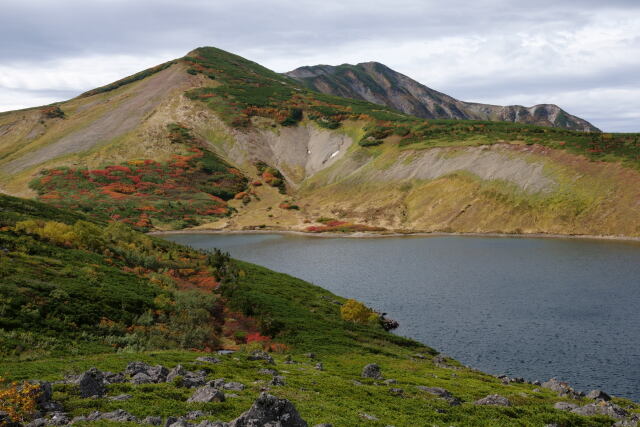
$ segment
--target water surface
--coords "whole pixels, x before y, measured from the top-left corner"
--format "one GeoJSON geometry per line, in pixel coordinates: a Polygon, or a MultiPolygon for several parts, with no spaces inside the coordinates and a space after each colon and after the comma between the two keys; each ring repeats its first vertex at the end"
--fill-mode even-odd
{"type": "Polygon", "coordinates": [[[474,237],[407,237],[371,239],[325,238],[270,234],[221,235],[202,234],[167,235],[170,240],[199,248],[221,248],[235,257],[304,279],[342,296],[356,298],[398,320],[401,326],[396,333],[416,339],[469,365],[487,372],[544,380],[554,376],[570,382],[578,389],[600,388],[613,394],[640,400],[640,243],[567,239],[482,238],[474,237]]]}

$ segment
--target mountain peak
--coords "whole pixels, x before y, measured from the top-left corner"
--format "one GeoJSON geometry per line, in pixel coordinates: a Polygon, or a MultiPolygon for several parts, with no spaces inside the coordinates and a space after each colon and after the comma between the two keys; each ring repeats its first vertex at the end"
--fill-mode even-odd
{"type": "Polygon", "coordinates": [[[600,132],[597,128],[585,120],[568,113],[555,104],[540,104],[529,107],[517,105],[504,106],[467,102],[462,101],[432,89],[376,61],[371,61],[355,64],[304,66],[284,74],[312,89],[328,94],[364,100],[387,106],[418,117],[430,119],[460,119],[502,121],[532,124],[590,132],[600,132]]]}

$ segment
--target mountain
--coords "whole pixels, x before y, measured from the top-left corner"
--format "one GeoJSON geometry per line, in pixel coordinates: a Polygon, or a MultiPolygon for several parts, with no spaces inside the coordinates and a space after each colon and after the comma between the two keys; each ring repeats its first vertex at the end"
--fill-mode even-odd
{"type": "Polygon", "coordinates": [[[600,132],[597,128],[588,122],[566,112],[556,105],[544,104],[529,107],[517,106],[502,106],[464,102],[432,89],[380,63],[374,62],[368,62],[355,65],[345,64],[338,66],[321,65],[301,67],[284,74],[297,80],[309,88],[323,93],[367,101],[390,107],[408,114],[427,119],[456,119],[501,121],[532,124],[589,132],[600,132]]]}
{"type": "Polygon", "coordinates": [[[591,133],[519,123],[456,119],[422,119],[379,104],[316,92],[292,79],[239,56],[211,47],[202,47],[179,58],[90,91],[66,102],[0,114],[0,192],[34,198],[54,206],[80,211],[99,221],[120,221],[144,232],[193,228],[224,230],[263,229],[315,232],[368,232],[385,233],[440,232],[640,236],[640,140],[638,134],[591,133]]]}
{"type": "Polygon", "coordinates": [[[612,425],[615,421],[605,415],[632,420],[640,405],[622,397],[595,405],[557,381],[539,386],[516,379],[492,376],[466,366],[422,344],[387,332],[378,313],[353,300],[347,300],[302,280],[247,263],[236,261],[219,252],[205,253],[142,234],[118,222],[106,224],[78,212],[60,210],[43,203],[0,195],[0,405],[0,425],[69,425],[120,425],[124,421],[158,425],[195,425],[267,425],[302,426],[329,423],[340,426],[442,424],[470,425],[543,425],[552,421],[565,425],[612,425]],[[561,390],[564,404],[585,406],[579,414],[555,408],[561,390]],[[252,408],[250,424],[237,417],[252,408]],[[605,414],[588,418],[580,414],[605,414]]]}

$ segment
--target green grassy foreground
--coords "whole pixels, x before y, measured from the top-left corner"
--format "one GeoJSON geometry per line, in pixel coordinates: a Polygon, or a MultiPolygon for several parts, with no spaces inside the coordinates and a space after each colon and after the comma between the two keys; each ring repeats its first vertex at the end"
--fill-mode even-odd
{"type": "MultiPolygon", "coordinates": [[[[127,401],[112,401],[105,398],[81,398],[76,385],[54,384],[54,397],[72,416],[123,409],[141,419],[147,416],[181,416],[196,409],[211,413],[205,419],[230,421],[249,408],[265,386],[271,394],[291,400],[308,424],[331,423],[336,426],[434,426],[541,426],[554,423],[560,426],[613,426],[614,420],[605,416],[584,417],[553,409],[554,402],[573,400],[560,398],[552,391],[521,383],[502,384],[498,378],[464,367],[451,359],[433,359],[437,352],[417,342],[388,333],[379,324],[357,324],[343,320],[340,315],[341,298],[307,282],[248,263],[232,261],[214,263],[201,253],[131,231],[129,250],[146,253],[147,258],[111,254],[107,263],[104,247],[90,246],[77,235],[62,243],[55,243],[50,234],[35,235],[16,226],[27,219],[73,224],[85,220],[82,215],[55,209],[39,203],[1,196],[0,200],[1,298],[0,315],[3,353],[0,362],[0,376],[12,381],[35,379],[55,381],[93,367],[106,371],[121,372],[131,360],[172,368],[180,363],[189,370],[206,369],[208,379],[224,378],[248,386],[224,403],[187,403],[193,391],[171,383],[134,385],[128,383],[108,385],[108,397],[125,393],[134,396],[127,401]],[[192,270],[198,266],[220,277],[220,285],[213,289],[203,286],[184,287],[184,282],[161,286],[158,281],[181,262],[192,270]],[[200,317],[186,318],[178,314],[184,293],[199,292],[199,300],[207,306],[190,311],[204,311],[200,317]],[[239,349],[235,354],[219,356],[221,363],[202,365],[194,361],[206,350],[232,345],[239,349]],[[443,387],[463,402],[460,406],[451,406],[445,401],[420,390],[416,386],[443,387]],[[248,352],[269,344],[276,366],[247,360],[248,352]],[[59,271],[66,264],[73,270],[90,264],[99,274],[99,280],[89,284],[85,277],[59,271]],[[511,407],[477,406],[473,402],[490,394],[499,394],[510,399],[511,407]],[[362,368],[371,362],[380,365],[384,379],[395,379],[395,384],[361,377],[362,368]],[[264,367],[275,368],[285,379],[285,386],[269,386],[271,376],[257,372],[264,367]],[[234,344],[225,334],[233,318],[243,320],[243,326],[233,329],[234,344]],[[241,339],[246,332],[262,334],[263,341],[243,343],[241,339]],[[100,329],[106,316],[124,328],[100,329]],[[56,290],[67,292],[67,303],[55,301],[56,290]],[[176,339],[175,334],[193,336],[188,344],[176,339]],[[147,263],[145,269],[154,272],[135,271],[134,263],[147,263]],[[71,318],[85,306],[90,306],[83,317],[71,318]],[[119,304],[132,303],[131,308],[112,303],[109,298],[120,298],[119,304]],[[199,330],[203,323],[211,323],[212,329],[199,330]],[[223,315],[217,315],[214,306],[223,307],[223,315]],[[49,343],[34,351],[34,343],[49,343]],[[363,414],[374,416],[377,420],[364,420],[363,414]],[[317,362],[322,362],[324,370],[314,368],[317,362]],[[105,286],[103,293],[94,289],[105,286]],[[294,363],[284,363],[289,357],[294,363]]],[[[624,399],[614,399],[615,403],[637,412],[640,406],[624,399]]],[[[87,223],[106,231],[110,225],[95,221],[87,223]]],[[[123,243],[103,241],[99,245],[113,245],[112,252],[123,243]]],[[[91,425],[110,425],[106,420],[91,425]]],[[[587,400],[573,402],[584,405],[587,400]]]]}

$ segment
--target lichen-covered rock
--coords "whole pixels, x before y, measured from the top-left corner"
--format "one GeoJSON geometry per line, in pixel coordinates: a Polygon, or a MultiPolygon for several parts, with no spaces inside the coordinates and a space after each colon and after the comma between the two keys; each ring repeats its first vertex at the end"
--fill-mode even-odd
{"type": "Polygon", "coordinates": [[[361,375],[364,378],[382,379],[382,376],[380,367],[376,364],[367,364],[363,369],[361,375]]]}
{"type": "Polygon", "coordinates": [[[477,405],[481,405],[502,406],[509,406],[511,405],[510,401],[506,398],[497,394],[493,394],[485,397],[474,402],[477,405]]]}
{"type": "Polygon", "coordinates": [[[224,393],[216,388],[212,387],[208,385],[205,385],[196,389],[192,395],[187,401],[190,402],[225,402],[225,397],[224,393]]]}
{"type": "Polygon", "coordinates": [[[229,423],[229,427],[247,427],[270,426],[277,427],[308,427],[307,422],[303,420],[292,403],[285,399],[281,399],[263,392],[249,410],[236,419],[229,423]]]}

